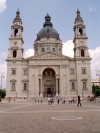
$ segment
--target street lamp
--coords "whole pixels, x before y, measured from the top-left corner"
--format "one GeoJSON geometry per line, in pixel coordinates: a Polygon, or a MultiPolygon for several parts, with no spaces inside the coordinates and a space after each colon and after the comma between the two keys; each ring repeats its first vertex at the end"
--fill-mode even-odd
{"type": "Polygon", "coordinates": [[[100,85],[100,70],[96,70],[96,76],[99,76],[99,87],[100,85]]]}
{"type": "Polygon", "coordinates": [[[1,90],[2,88],[2,78],[4,78],[4,73],[6,72],[2,72],[1,75],[1,90]]]}
{"type": "Polygon", "coordinates": [[[83,89],[82,91],[82,98],[83,96],[83,89]]]}
{"type": "Polygon", "coordinates": [[[27,102],[28,100],[29,91],[27,89],[27,102]]]}
{"type": "Polygon", "coordinates": [[[16,95],[16,99],[17,97],[17,92],[15,93],[16,95]]]}

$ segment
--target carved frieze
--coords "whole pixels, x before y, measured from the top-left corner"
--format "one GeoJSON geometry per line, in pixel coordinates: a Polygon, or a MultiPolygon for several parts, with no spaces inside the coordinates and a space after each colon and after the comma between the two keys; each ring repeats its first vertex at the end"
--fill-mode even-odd
{"type": "Polygon", "coordinates": [[[71,59],[71,58],[64,55],[55,54],[50,52],[46,53],[43,54],[30,57],[27,59],[71,59]]]}

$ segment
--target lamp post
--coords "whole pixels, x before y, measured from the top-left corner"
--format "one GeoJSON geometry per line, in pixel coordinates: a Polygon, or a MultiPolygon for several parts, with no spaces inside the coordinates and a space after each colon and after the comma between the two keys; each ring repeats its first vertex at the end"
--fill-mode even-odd
{"type": "Polygon", "coordinates": [[[4,72],[2,72],[1,75],[1,90],[2,88],[2,78],[4,78],[4,72]]]}
{"type": "Polygon", "coordinates": [[[16,99],[17,97],[17,92],[15,93],[16,95],[16,99]]]}
{"type": "Polygon", "coordinates": [[[96,70],[96,76],[99,76],[99,87],[100,85],[100,70],[96,70]]]}
{"type": "Polygon", "coordinates": [[[29,91],[27,89],[27,102],[28,100],[29,91]]]}
{"type": "Polygon", "coordinates": [[[83,96],[83,89],[82,91],[82,98],[83,96]]]}

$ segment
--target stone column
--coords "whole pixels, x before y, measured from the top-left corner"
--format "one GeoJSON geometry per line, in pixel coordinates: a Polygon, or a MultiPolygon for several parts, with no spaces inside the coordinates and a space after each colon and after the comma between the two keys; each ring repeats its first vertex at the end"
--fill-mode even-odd
{"type": "Polygon", "coordinates": [[[58,96],[58,79],[56,79],[56,96],[58,96]]]}
{"type": "Polygon", "coordinates": [[[42,79],[40,79],[40,96],[43,96],[43,92],[42,85],[42,79]]]}

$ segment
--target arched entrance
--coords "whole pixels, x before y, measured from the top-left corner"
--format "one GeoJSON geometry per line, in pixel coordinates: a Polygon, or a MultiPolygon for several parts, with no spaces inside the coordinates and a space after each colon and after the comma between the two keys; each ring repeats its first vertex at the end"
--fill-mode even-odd
{"type": "Polygon", "coordinates": [[[42,76],[43,90],[43,95],[46,96],[55,95],[56,93],[56,79],[55,74],[56,76],[54,69],[51,68],[47,68],[43,71],[42,76]]]}

